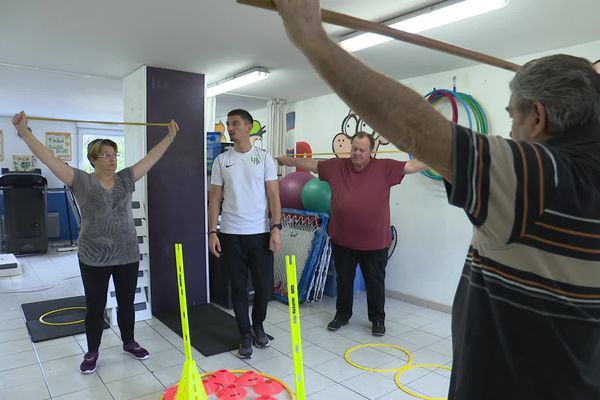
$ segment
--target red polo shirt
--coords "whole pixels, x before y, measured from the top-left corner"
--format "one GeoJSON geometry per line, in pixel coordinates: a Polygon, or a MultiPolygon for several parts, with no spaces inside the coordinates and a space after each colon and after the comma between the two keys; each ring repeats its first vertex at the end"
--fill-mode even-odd
{"type": "Polygon", "coordinates": [[[364,169],[360,171],[355,171],[349,158],[334,158],[329,160],[319,162],[317,166],[320,179],[329,183],[332,191],[331,206],[331,219],[329,227],[329,234],[337,245],[357,250],[378,250],[389,246],[391,240],[389,199],[391,186],[399,184],[403,180],[405,162],[387,159],[380,159],[372,158],[364,169]]]}

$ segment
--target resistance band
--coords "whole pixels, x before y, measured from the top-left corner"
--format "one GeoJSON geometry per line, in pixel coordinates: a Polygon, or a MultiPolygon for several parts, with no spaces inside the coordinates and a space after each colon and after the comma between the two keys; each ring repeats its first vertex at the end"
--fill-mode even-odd
{"type": "Polygon", "coordinates": [[[50,121],[59,122],[87,123],[96,124],[119,125],[126,125],[149,126],[163,126],[168,127],[171,123],[155,123],[133,122],[121,122],[103,121],[87,120],[67,119],[53,118],[43,117],[27,116],[28,120],[50,121]]]}

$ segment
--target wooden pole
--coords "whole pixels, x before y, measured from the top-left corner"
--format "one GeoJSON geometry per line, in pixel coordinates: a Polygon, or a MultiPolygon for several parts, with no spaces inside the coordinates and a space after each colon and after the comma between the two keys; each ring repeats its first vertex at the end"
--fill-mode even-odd
{"type": "MultiPolygon", "coordinates": [[[[376,23],[321,8],[321,17],[323,22],[329,23],[358,31],[367,32],[383,35],[401,41],[413,44],[479,62],[507,70],[515,72],[521,67],[519,65],[508,61],[478,52],[440,41],[389,27],[383,24],[376,23]]],[[[238,3],[275,11],[277,10],[275,4],[270,0],[237,0],[238,3]]]]}

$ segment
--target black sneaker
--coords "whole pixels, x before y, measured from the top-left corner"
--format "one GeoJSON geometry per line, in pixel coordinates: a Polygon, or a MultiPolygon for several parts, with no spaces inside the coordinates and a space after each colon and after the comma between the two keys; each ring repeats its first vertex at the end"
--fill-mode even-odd
{"type": "Polygon", "coordinates": [[[343,326],[348,324],[348,320],[343,320],[337,317],[336,317],[327,325],[327,329],[331,331],[336,331],[342,327],[343,326]]]}
{"type": "Polygon", "coordinates": [[[254,337],[254,344],[256,347],[263,348],[270,346],[270,342],[269,338],[264,331],[262,325],[255,325],[254,327],[253,325],[254,337]]]}
{"type": "Polygon", "coordinates": [[[251,358],[253,350],[252,351],[252,346],[253,338],[251,334],[243,334],[241,340],[238,350],[238,357],[242,359],[247,359],[251,358]]]}
{"type": "Polygon", "coordinates": [[[384,336],[386,329],[383,321],[377,321],[372,323],[372,335],[377,336],[384,336]]]}

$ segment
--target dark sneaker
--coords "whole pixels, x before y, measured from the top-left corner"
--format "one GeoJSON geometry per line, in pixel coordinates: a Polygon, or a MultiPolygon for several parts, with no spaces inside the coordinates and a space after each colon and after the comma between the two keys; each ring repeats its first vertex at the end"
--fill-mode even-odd
{"type": "Polygon", "coordinates": [[[254,344],[256,347],[263,348],[270,346],[270,342],[269,338],[264,331],[262,325],[256,325],[253,327],[254,335],[254,344]]]}
{"type": "Polygon", "coordinates": [[[384,336],[386,329],[383,321],[377,321],[372,323],[372,335],[377,336],[384,336]]]}
{"type": "Polygon", "coordinates": [[[93,373],[96,369],[97,360],[100,353],[96,352],[88,352],[84,355],[84,359],[80,365],[80,372],[84,374],[88,374],[93,373]]]}
{"type": "Polygon", "coordinates": [[[130,354],[130,355],[139,360],[145,360],[149,358],[150,356],[148,351],[139,345],[136,341],[132,340],[123,346],[123,351],[130,354]]]}
{"type": "Polygon", "coordinates": [[[348,320],[343,320],[337,317],[336,317],[327,325],[327,329],[331,331],[336,331],[342,327],[343,326],[348,324],[348,320]]]}
{"type": "Polygon", "coordinates": [[[251,358],[252,354],[252,346],[253,338],[251,334],[243,334],[241,340],[238,350],[238,357],[242,359],[246,359],[251,358]]]}

